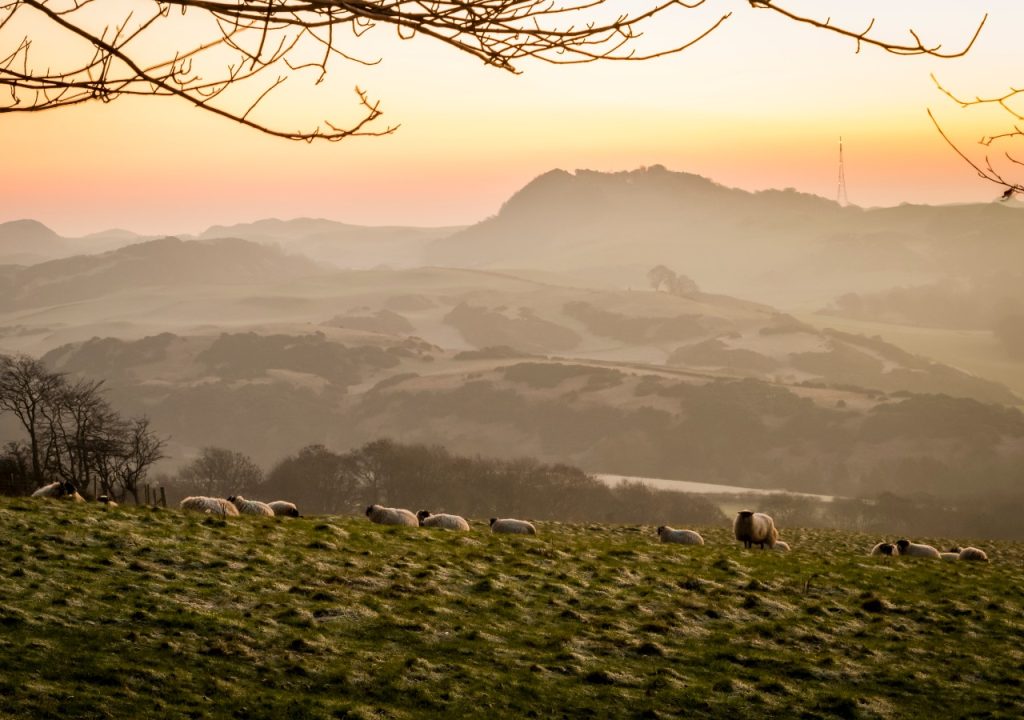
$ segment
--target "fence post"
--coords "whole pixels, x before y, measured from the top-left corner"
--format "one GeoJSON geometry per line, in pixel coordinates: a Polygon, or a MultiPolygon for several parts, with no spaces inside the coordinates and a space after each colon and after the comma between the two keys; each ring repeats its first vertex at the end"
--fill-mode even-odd
{"type": "Polygon", "coordinates": [[[165,487],[161,485],[159,489],[160,493],[160,505],[165,508],[167,507],[167,504],[165,492],[165,487]]]}
{"type": "Polygon", "coordinates": [[[150,487],[147,483],[144,487],[145,489],[145,503],[147,506],[151,505],[151,492],[150,487]]]}

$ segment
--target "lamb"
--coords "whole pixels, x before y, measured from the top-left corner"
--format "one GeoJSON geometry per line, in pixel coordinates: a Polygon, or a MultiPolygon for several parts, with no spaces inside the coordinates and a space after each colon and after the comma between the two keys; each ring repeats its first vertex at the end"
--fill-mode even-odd
{"type": "Polygon", "coordinates": [[[370,520],[375,523],[389,525],[396,525],[418,527],[420,523],[416,515],[407,509],[385,507],[377,504],[373,504],[366,508],[365,513],[370,520]]]}
{"type": "Polygon", "coordinates": [[[234,504],[224,499],[202,496],[191,496],[184,499],[180,502],[180,507],[184,510],[193,511],[223,517],[241,515],[234,504]]]}
{"type": "Polygon", "coordinates": [[[778,552],[790,552],[791,549],[787,542],[781,540],[777,540],[773,545],[772,549],[778,552]]]}
{"type": "Polygon", "coordinates": [[[884,542],[875,545],[870,552],[870,555],[877,556],[879,555],[884,556],[898,556],[900,553],[895,544],[884,542]]]}
{"type": "Polygon", "coordinates": [[[967,547],[960,550],[958,556],[960,560],[969,561],[973,561],[988,562],[988,557],[984,550],[973,547],[967,547]]]}
{"type": "Polygon", "coordinates": [[[267,504],[276,516],[300,517],[301,516],[295,504],[287,501],[278,500],[268,503],[267,504]]]}
{"type": "Polygon", "coordinates": [[[241,515],[246,515],[268,516],[273,517],[275,514],[274,510],[267,504],[259,501],[253,501],[247,500],[242,496],[238,495],[228,497],[227,500],[235,505],[241,515]]]}
{"type": "Polygon", "coordinates": [[[672,543],[688,545],[704,545],[704,541],[701,535],[694,530],[681,529],[677,530],[667,526],[658,526],[657,533],[662,543],[672,543]]]}
{"type": "Polygon", "coordinates": [[[537,531],[533,524],[527,521],[508,518],[504,519],[490,518],[489,522],[492,533],[517,534],[537,535],[537,531]]]}
{"type": "Polygon", "coordinates": [[[940,559],[940,554],[937,549],[929,545],[913,543],[905,539],[899,539],[896,544],[900,556],[921,557],[935,559],[940,559]]]}
{"type": "Polygon", "coordinates": [[[76,491],[74,484],[69,481],[64,480],[48,484],[39,488],[32,493],[31,497],[50,498],[64,499],[77,503],[85,502],[84,498],[76,491]]]}
{"type": "Polygon", "coordinates": [[[768,548],[773,548],[778,539],[778,532],[771,517],[763,513],[757,513],[747,510],[741,510],[738,514],[734,524],[734,532],[736,539],[744,543],[744,547],[749,548],[756,544],[763,550],[767,544],[768,548]]]}
{"type": "Polygon", "coordinates": [[[450,514],[432,514],[426,510],[420,510],[416,516],[421,526],[426,527],[431,527],[442,528],[461,531],[469,531],[470,527],[467,521],[461,516],[450,514]]]}

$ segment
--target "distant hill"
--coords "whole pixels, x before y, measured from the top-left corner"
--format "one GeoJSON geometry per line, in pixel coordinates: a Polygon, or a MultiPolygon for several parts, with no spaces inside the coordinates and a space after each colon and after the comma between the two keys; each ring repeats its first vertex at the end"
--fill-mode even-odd
{"type": "Polygon", "coordinates": [[[414,267],[424,264],[426,246],[436,239],[446,237],[462,229],[461,227],[441,227],[433,228],[394,226],[360,226],[322,219],[300,218],[291,220],[267,219],[249,223],[226,226],[212,226],[198,237],[205,239],[235,237],[265,244],[276,244],[289,251],[300,253],[318,261],[345,268],[367,269],[379,266],[402,268],[414,267]]]}
{"type": "Polygon", "coordinates": [[[9,269],[0,275],[0,310],[5,311],[70,303],[142,287],[171,286],[179,288],[202,284],[233,285],[243,283],[278,282],[321,272],[319,266],[308,259],[286,255],[280,250],[237,239],[202,242],[166,238],[132,245],[102,254],[81,256],[51,261],[23,268],[9,269]]]}
{"type": "Polygon", "coordinates": [[[695,279],[701,287],[784,306],[796,303],[825,302],[844,292],[877,292],[901,284],[920,284],[953,274],[990,272],[992,268],[1024,266],[1024,212],[999,203],[939,207],[904,205],[892,208],[861,209],[790,190],[750,192],[725,187],[699,176],[655,166],[630,172],[552,171],[537,178],[511,197],[495,216],[429,246],[427,260],[438,265],[489,268],[535,267],[589,273],[591,277],[641,284],[647,269],[662,262],[695,279]]]}
{"type": "Polygon", "coordinates": [[[0,224],[0,264],[12,264],[27,265],[65,255],[71,251],[69,243],[43,224],[33,220],[18,220],[0,224]]]}

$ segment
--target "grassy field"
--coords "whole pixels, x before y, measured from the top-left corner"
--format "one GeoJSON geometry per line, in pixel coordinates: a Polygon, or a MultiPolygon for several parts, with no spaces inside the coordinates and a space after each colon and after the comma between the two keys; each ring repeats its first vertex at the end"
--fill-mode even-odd
{"type": "Polygon", "coordinates": [[[864,555],[876,538],[834,532],[783,530],[792,554],[742,550],[726,528],[704,528],[706,547],[658,545],[651,527],[540,525],[538,538],[491,536],[480,523],[468,534],[375,526],[363,518],[233,519],[227,522],[172,510],[114,509],[42,501],[2,499],[0,514],[0,718],[115,718],[708,717],[869,718],[1023,717],[1024,705],[1024,544],[983,543],[993,560],[989,565],[873,558],[864,555]]]}

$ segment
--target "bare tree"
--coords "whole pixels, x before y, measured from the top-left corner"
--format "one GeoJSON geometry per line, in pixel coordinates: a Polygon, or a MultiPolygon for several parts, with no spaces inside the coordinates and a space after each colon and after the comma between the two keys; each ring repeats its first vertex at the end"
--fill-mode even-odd
{"type": "Polygon", "coordinates": [[[16,416],[28,434],[32,476],[36,484],[41,484],[45,476],[45,466],[43,454],[47,435],[46,418],[47,409],[55,403],[66,385],[63,375],[50,373],[40,361],[25,355],[11,357],[7,356],[0,357],[0,409],[8,411],[16,416]]]}
{"type": "Polygon", "coordinates": [[[345,123],[327,121],[308,129],[288,129],[257,119],[259,105],[297,71],[311,71],[319,84],[336,60],[371,66],[381,59],[357,55],[348,47],[376,26],[393,26],[402,39],[424,36],[501,69],[517,73],[519,61],[530,58],[556,64],[612,60],[641,60],[682,50],[712,32],[730,16],[728,12],[695,31],[692,37],[668,47],[645,51],[637,45],[646,24],[673,11],[701,6],[706,0],[651,0],[637,11],[634,4],[616,0],[367,0],[363,2],[288,0],[151,0],[134,4],[147,9],[126,14],[117,0],[7,0],[0,8],[0,54],[0,84],[10,88],[0,112],[36,111],[136,95],[176,97],[202,109],[276,136],[304,140],[337,140],[356,135],[380,135],[392,132],[396,126],[379,127],[380,106],[357,86],[358,119],[345,123]],[[54,34],[47,47],[62,49],[39,59],[31,31],[41,29],[54,34]],[[167,37],[181,38],[168,48],[167,37]]]}
{"type": "Polygon", "coordinates": [[[190,491],[217,496],[240,494],[263,483],[263,472],[249,457],[239,452],[217,447],[204,447],[198,457],[179,471],[178,478],[179,482],[189,487],[190,491]]]}

